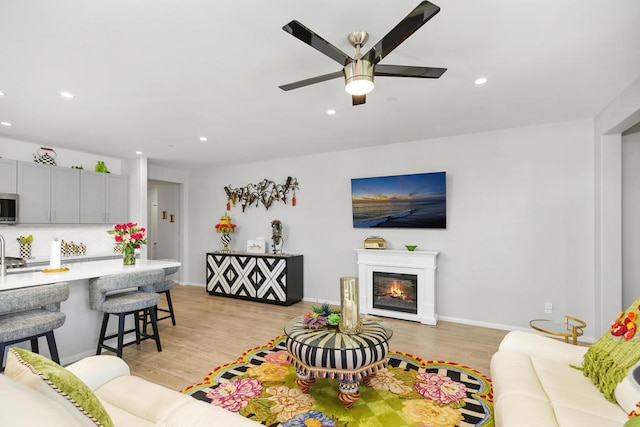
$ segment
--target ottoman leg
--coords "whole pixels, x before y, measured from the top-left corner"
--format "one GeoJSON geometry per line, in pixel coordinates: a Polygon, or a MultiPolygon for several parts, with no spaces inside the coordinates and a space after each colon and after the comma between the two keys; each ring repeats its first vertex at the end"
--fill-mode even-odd
{"type": "Polygon", "coordinates": [[[346,381],[339,381],[339,392],[338,397],[340,401],[344,403],[346,409],[350,409],[360,398],[360,394],[358,388],[358,381],[354,381],[350,382],[346,381]]]}
{"type": "Polygon", "coordinates": [[[315,378],[306,375],[300,371],[298,371],[297,376],[295,381],[297,386],[301,389],[303,393],[307,393],[309,389],[315,382],[315,378]]]}

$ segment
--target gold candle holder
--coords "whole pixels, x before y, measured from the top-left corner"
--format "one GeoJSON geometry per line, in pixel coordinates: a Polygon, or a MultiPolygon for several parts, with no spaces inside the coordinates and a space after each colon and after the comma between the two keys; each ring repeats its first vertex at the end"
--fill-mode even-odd
{"type": "Polygon", "coordinates": [[[340,332],[348,334],[355,334],[360,332],[362,328],[362,323],[359,318],[359,306],[358,283],[358,277],[341,277],[340,280],[341,304],[341,320],[339,324],[339,328],[340,332]]]}

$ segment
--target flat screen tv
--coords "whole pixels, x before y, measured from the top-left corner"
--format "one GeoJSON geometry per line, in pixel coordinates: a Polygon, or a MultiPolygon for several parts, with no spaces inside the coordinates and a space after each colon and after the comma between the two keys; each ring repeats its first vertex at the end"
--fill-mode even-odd
{"type": "Polygon", "coordinates": [[[355,178],[351,180],[353,228],[423,228],[442,229],[446,228],[446,172],[441,172],[364,178],[355,178]]]}

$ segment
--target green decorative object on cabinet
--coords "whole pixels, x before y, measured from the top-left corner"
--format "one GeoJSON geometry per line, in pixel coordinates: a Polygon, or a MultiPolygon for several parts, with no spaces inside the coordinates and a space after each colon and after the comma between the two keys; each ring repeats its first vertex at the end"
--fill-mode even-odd
{"type": "Polygon", "coordinates": [[[95,172],[106,173],[108,173],[108,169],[104,161],[97,161],[97,163],[95,167],[95,172]]]}

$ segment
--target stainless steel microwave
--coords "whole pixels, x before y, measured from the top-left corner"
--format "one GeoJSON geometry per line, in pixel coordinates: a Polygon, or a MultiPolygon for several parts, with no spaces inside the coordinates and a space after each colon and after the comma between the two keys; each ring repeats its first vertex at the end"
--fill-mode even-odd
{"type": "Polygon", "coordinates": [[[0,225],[7,225],[18,224],[19,198],[18,194],[14,194],[0,193],[0,225]]]}

